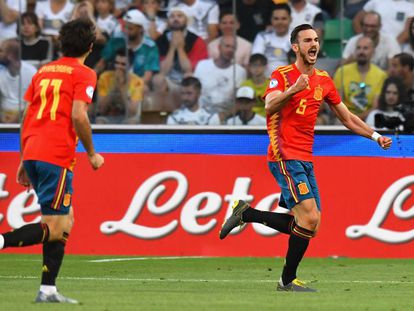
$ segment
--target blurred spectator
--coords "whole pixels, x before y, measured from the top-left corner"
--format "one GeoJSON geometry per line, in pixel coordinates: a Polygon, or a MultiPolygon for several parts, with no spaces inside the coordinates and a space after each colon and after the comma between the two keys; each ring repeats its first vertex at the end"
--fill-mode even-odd
{"type": "Polygon", "coordinates": [[[69,0],[46,0],[42,1],[36,1],[35,14],[38,16],[43,35],[51,37],[52,39],[54,50],[54,58],[57,58],[59,49],[59,44],[58,39],[59,31],[64,23],[68,22],[70,19],[74,8],[74,4],[69,0]]]}
{"type": "Polygon", "coordinates": [[[393,77],[397,77],[401,78],[405,87],[407,91],[408,99],[414,103],[414,58],[409,54],[405,53],[401,53],[396,55],[391,59],[390,66],[388,72],[389,76],[393,77]]]}
{"type": "Polygon", "coordinates": [[[38,68],[39,66],[52,60],[52,56],[53,48],[50,38],[40,37],[40,26],[36,14],[31,12],[27,12],[22,14],[21,19],[21,26],[18,25],[17,32],[21,38],[20,45],[21,43],[21,59],[26,61],[38,68]]]}
{"type": "Polygon", "coordinates": [[[255,91],[256,97],[256,102],[252,111],[264,117],[266,116],[265,107],[265,103],[262,97],[266,90],[270,80],[265,74],[267,66],[267,60],[265,56],[261,54],[254,54],[250,56],[248,68],[247,66],[249,79],[245,80],[241,85],[251,87],[255,91]]]}
{"type": "Polygon", "coordinates": [[[170,1],[169,5],[169,9],[176,7],[181,8],[186,11],[188,16],[192,18],[188,26],[189,30],[202,38],[207,42],[210,42],[218,36],[219,12],[219,8],[214,0],[177,0],[175,1],[170,1]]]}
{"type": "Polygon", "coordinates": [[[395,55],[401,52],[400,44],[396,41],[395,36],[391,36],[387,34],[380,32],[381,24],[381,16],[375,12],[367,12],[362,19],[362,33],[354,36],[350,38],[345,47],[343,53],[343,59],[344,63],[349,63],[354,61],[354,54],[356,46],[356,43],[360,37],[365,36],[369,37],[373,40],[375,49],[372,62],[384,70],[387,69],[390,59],[395,55]]]}
{"type": "Polygon", "coordinates": [[[414,4],[405,0],[370,0],[364,5],[363,10],[358,13],[353,20],[353,26],[356,33],[360,33],[362,30],[362,22],[363,17],[367,12],[372,11],[377,12],[381,16],[382,24],[381,31],[384,33],[397,38],[397,41],[401,44],[405,43],[408,39],[408,27],[406,27],[407,19],[414,17],[414,4]]]}
{"type": "Polygon", "coordinates": [[[271,1],[267,0],[240,0],[236,2],[236,13],[240,22],[240,28],[238,31],[238,35],[242,37],[251,42],[253,42],[255,38],[258,33],[265,30],[270,21],[271,9],[273,5],[271,1]]]}
{"type": "Polygon", "coordinates": [[[146,23],[146,17],[138,9],[134,9],[127,12],[123,18],[126,24],[122,37],[112,37],[105,46],[102,52],[102,57],[96,67],[95,67],[97,71],[101,71],[109,63],[113,62],[117,50],[121,48],[125,49],[132,50],[134,55],[131,66],[134,73],[143,78],[145,83],[149,85],[154,72],[159,72],[159,53],[155,42],[144,34],[144,26],[146,23]]]}
{"type": "Polygon", "coordinates": [[[139,115],[140,107],[143,97],[144,87],[144,83],[142,79],[133,73],[127,72],[128,58],[124,49],[120,49],[116,52],[115,63],[115,70],[104,71],[99,77],[97,85],[98,96],[97,107],[98,116],[95,123],[102,124],[113,124],[126,123],[130,124],[139,123],[139,115]]]}
{"type": "Polygon", "coordinates": [[[358,12],[362,11],[362,10],[364,6],[369,0],[344,0],[344,4],[343,13],[345,17],[351,20],[355,17],[358,12]]]}
{"type": "Polygon", "coordinates": [[[22,13],[26,11],[27,5],[25,0],[0,0],[0,41],[8,39],[17,37],[17,33],[16,31],[19,18],[22,13]]]}
{"type": "Polygon", "coordinates": [[[227,119],[226,124],[229,125],[266,125],[266,118],[254,112],[253,108],[256,104],[256,95],[254,89],[248,86],[242,86],[237,90],[236,94],[235,109],[236,113],[232,118],[227,119]]]}
{"type": "MultiPolygon", "coordinates": [[[[240,26],[239,22],[233,12],[229,11],[223,11],[220,18],[219,29],[222,36],[233,36],[240,26]]],[[[235,59],[236,63],[245,67],[248,65],[249,59],[251,53],[252,45],[249,41],[239,36],[236,36],[236,46],[235,59]]],[[[214,58],[218,57],[219,51],[219,45],[220,37],[215,39],[208,44],[208,52],[210,58],[214,58]]]]}
{"type": "Polygon", "coordinates": [[[113,14],[115,7],[115,0],[96,0],[95,5],[97,17],[96,18],[96,22],[97,26],[105,38],[104,45],[108,39],[112,36],[119,25],[119,22],[113,14]]]}
{"type": "Polygon", "coordinates": [[[371,38],[363,36],[357,40],[357,45],[355,57],[356,61],[338,68],[337,72],[335,73],[334,80],[337,89],[341,91],[342,97],[349,110],[364,120],[371,110],[376,108],[374,100],[380,93],[383,82],[386,78],[386,73],[377,66],[370,62],[374,52],[374,46],[371,38]]]}
{"type": "Polygon", "coordinates": [[[231,113],[233,108],[232,101],[235,88],[239,87],[246,78],[246,72],[244,68],[237,64],[233,63],[233,57],[235,50],[235,40],[233,36],[224,36],[220,38],[219,51],[219,57],[215,59],[209,59],[200,61],[195,69],[194,76],[198,78],[202,85],[202,95],[200,101],[203,106],[210,112],[221,112],[225,114],[231,113]]]}
{"type": "Polygon", "coordinates": [[[24,61],[20,61],[19,54],[20,45],[16,39],[8,39],[0,42],[0,114],[2,123],[19,123],[21,114],[25,108],[25,102],[23,98],[26,91],[31,82],[33,76],[36,72],[37,69],[32,65],[24,61]]]}
{"type": "Polygon", "coordinates": [[[155,41],[165,30],[167,26],[166,21],[158,16],[160,8],[161,0],[143,0],[143,12],[147,19],[147,35],[155,41]]]}
{"type": "Polygon", "coordinates": [[[130,9],[140,9],[141,3],[142,0],[115,0],[115,9],[114,14],[116,18],[120,18],[130,9]]]}
{"type": "MultiPolygon", "coordinates": [[[[403,116],[399,111],[395,110],[396,106],[404,102],[406,97],[406,91],[402,82],[400,78],[394,77],[390,77],[385,80],[379,97],[378,104],[378,108],[373,110],[369,114],[366,119],[366,123],[371,126],[375,128],[375,115],[381,114],[387,117],[397,117],[403,120],[403,116]]],[[[378,128],[381,129],[387,129],[385,128],[378,128]]]]}
{"type": "Polygon", "coordinates": [[[86,18],[91,20],[95,25],[96,36],[96,40],[93,46],[91,53],[87,57],[84,63],[87,66],[93,69],[99,60],[101,52],[107,40],[107,38],[103,33],[99,27],[97,26],[97,22],[94,15],[94,6],[90,1],[86,0],[82,0],[77,2],[72,12],[70,20],[73,20],[79,18],[86,18]]]}
{"type": "Polygon", "coordinates": [[[176,7],[168,11],[168,30],[160,37],[156,40],[160,55],[160,70],[159,74],[155,75],[153,79],[153,89],[155,93],[158,93],[158,97],[166,101],[169,101],[168,105],[176,108],[178,93],[179,93],[181,81],[183,77],[192,75],[193,71],[200,60],[207,58],[207,48],[204,40],[187,29],[188,17],[183,9],[176,7]],[[171,92],[167,97],[167,91],[171,92]]]}
{"type": "Polygon", "coordinates": [[[287,54],[291,48],[289,28],[292,20],[290,7],[286,4],[278,4],[274,6],[271,16],[271,22],[272,28],[271,30],[258,33],[254,41],[252,49],[252,54],[260,53],[266,56],[268,63],[266,74],[268,76],[279,66],[288,65],[287,54]]]}
{"type": "Polygon", "coordinates": [[[291,13],[292,21],[290,25],[290,32],[297,26],[301,24],[309,24],[313,26],[315,30],[323,28],[323,24],[324,20],[323,16],[322,11],[319,7],[311,3],[307,0],[289,0],[289,4],[291,9],[291,13]]]}
{"type": "Polygon", "coordinates": [[[200,82],[197,78],[193,77],[187,77],[182,80],[180,89],[181,107],[169,115],[167,119],[167,124],[172,125],[220,125],[220,119],[218,113],[210,113],[204,108],[200,106],[199,101],[200,96],[202,87],[200,82]]]}
{"type": "Polygon", "coordinates": [[[402,52],[407,53],[413,56],[414,58],[414,19],[411,19],[411,20],[409,24],[409,38],[408,42],[403,45],[402,52]]]}

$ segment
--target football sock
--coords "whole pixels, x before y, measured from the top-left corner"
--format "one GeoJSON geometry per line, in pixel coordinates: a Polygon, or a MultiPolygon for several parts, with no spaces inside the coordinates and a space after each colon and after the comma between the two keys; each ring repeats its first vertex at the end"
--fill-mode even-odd
{"type": "Polygon", "coordinates": [[[55,286],[57,276],[63,260],[66,241],[69,235],[65,232],[62,240],[45,243],[43,246],[43,259],[42,276],[41,285],[55,286]]]}
{"type": "Polygon", "coordinates": [[[254,222],[263,224],[278,231],[286,234],[290,234],[292,225],[294,224],[294,216],[288,214],[262,211],[252,208],[247,208],[242,214],[242,218],[243,222],[254,222]]]}
{"type": "Polygon", "coordinates": [[[296,277],[297,268],[305,253],[309,244],[309,240],[314,236],[314,232],[301,227],[296,224],[291,232],[288,244],[288,248],[285,263],[282,274],[282,281],[284,285],[286,285],[293,281],[296,277]]]}
{"type": "Polygon", "coordinates": [[[4,244],[3,248],[10,247],[17,247],[28,246],[41,243],[48,241],[49,235],[49,229],[47,224],[43,223],[36,223],[32,224],[29,224],[21,227],[15,230],[3,234],[4,244]]]}
{"type": "Polygon", "coordinates": [[[41,285],[40,287],[40,291],[48,295],[52,294],[56,292],[57,292],[57,290],[56,286],[45,285],[41,285]]]}

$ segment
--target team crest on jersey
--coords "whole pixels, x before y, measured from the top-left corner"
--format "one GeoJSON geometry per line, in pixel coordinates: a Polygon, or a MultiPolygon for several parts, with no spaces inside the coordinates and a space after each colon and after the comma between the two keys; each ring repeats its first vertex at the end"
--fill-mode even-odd
{"type": "Polygon", "coordinates": [[[271,79],[269,83],[269,88],[273,88],[277,87],[278,83],[279,82],[275,79],[271,79]]]}
{"type": "Polygon", "coordinates": [[[315,100],[319,101],[322,100],[323,90],[323,89],[319,84],[316,88],[315,86],[314,96],[313,96],[315,100]]]}
{"type": "Polygon", "coordinates": [[[298,184],[299,193],[302,195],[304,195],[310,192],[309,191],[309,190],[306,183],[302,182],[303,183],[298,184]]]}

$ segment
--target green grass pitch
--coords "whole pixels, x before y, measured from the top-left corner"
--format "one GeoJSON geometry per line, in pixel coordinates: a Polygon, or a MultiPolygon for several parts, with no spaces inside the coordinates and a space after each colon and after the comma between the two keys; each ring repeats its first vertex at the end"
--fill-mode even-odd
{"type": "Polygon", "coordinates": [[[300,267],[299,276],[304,280],[309,281],[311,286],[317,289],[318,293],[298,293],[276,292],[275,288],[283,263],[283,259],[267,258],[242,258],[128,257],[66,256],[57,285],[63,294],[80,301],[82,305],[33,304],[40,280],[41,255],[22,255],[0,254],[0,310],[12,311],[17,310],[193,310],[320,310],[414,310],[414,259],[330,259],[305,258],[300,267]]]}

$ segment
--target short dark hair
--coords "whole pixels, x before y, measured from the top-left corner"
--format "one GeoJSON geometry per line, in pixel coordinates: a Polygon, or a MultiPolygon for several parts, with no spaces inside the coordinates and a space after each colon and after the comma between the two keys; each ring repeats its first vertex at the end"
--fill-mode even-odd
{"type": "Polygon", "coordinates": [[[221,10],[220,11],[220,15],[219,19],[220,23],[222,19],[224,16],[230,15],[234,16],[237,21],[238,19],[238,18],[234,12],[234,11],[230,9],[225,8],[221,10]]]}
{"type": "Polygon", "coordinates": [[[400,53],[395,55],[392,57],[398,59],[402,67],[404,67],[408,66],[411,72],[414,68],[414,57],[407,53],[400,53]]]}
{"type": "Polygon", "coordinates": [[[95,42],[96,38],[95,27],[94,23],[88,18],[78,18],[63,25],[59,33],[60,35],[61,50],[64,56],[71,57],[79,57],[85,54],[89,51],[91,45],[95,42]]]}
{"type": "Polygon", "coordinates": [[[192,77],[185,77],[181,82],[181,86],[184,87],[192,86],[197,89],[200,90],[201,90],[202,86],[201,83],[198,78],[192,77]]]}
{"type": "Polygon", "coordinates": [[[291,10],[290,6],[286,3],[281,3],[277,4],[272,4],[271,9],[271,14],[276,10],[283,10],[287,11],[288,15],[291,16],[291,10]]]}
{"type": "Polygon", "coordinates": [[[394,84],[396,87],[398,91],[398,102],[399,104],[404,103],[407,99],[407,93],[404,85],[402,80],[398,77],[389,77],[384,81],[379,98],[378,104],[378,108],[379,110],[386,111],[388,107],[387,108],[388,105],[385,99],[385,94],[387,89],[389,85],[394,84]]]}
{"type": "Polygon", "coordinates": [[[254,53],[256,54],[252,54],[249,59],[249,64],[251,64],[257,62],[261,63],[263,65],[267,65],[268,61],[265,55],[258,53],[254,53]]]}
{"type": "Polygon", "coordinates": [[[299,32],[304,31],[302,30],[307,30],[311,29],[314,30],[314,28],[309,24],[303,24],[296,26],[293,30],[291,34],[290,40],[291,44],[298,43],[298,36],[299,32]]]}

